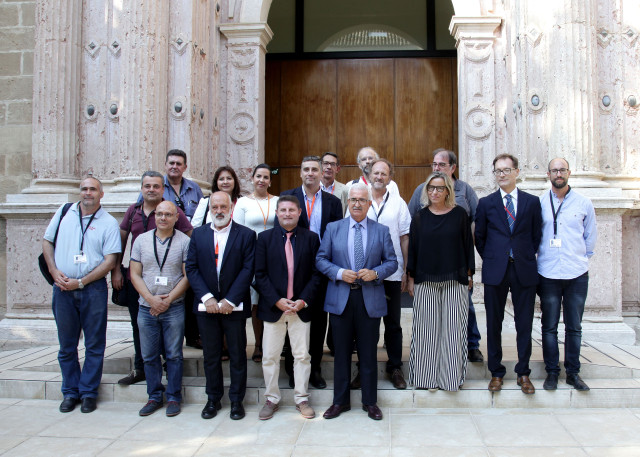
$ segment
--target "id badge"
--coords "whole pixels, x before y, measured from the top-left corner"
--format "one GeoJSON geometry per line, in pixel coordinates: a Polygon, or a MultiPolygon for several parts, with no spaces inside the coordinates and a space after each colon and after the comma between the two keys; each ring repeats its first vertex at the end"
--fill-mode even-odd
{"type": "Polygon", "coordinates": [[[550,240],[550,247],[553,248],[561,248],[562,243],[561,239],[555,239],[555,238],[550,240]]]}
{"type": "Polygon", "coordinates": [[[80,254],[78,255],[74,255],[74,264],[83,264],[87,263],[87,258],[85,254],[80,254]]]}
{"type": "Polygon", "coordinates": [[[167,286],[168,284],[168,277],[158,276],[157,277],[156,275],[154,284],[156,285],[167,286]]]}

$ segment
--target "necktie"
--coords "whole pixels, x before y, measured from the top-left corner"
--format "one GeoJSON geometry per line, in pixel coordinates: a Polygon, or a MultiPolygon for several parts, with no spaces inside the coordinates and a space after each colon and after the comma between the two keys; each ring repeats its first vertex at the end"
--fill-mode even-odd
{"type": "Polygon", "coordinates": [[[287,239],[285,245],[285,253],[287,264],[288,277],[287,294],[287,299],[291,299],[294,294],[293,290],[294,272],[294,258],[292,244],[290,239],[292,234],[291,232],[286,233],[287,239]]]}
{"type": "MultiPolygon", "coordinates": [[[[504,197],[506,197],[507,203],[505,208],[507,215],[507,223],[512,234],[513,232],[515,221],[515,211],[512,197],[509,193],[504,197]]],[[[509,254],[513,259],[513,252],[511,248],[509,254]]]]}
{"type": "Polygon", "coordinates": [[[216,267],[218,266],[218,262],[219,248],[218,243],[216,240],[215,249],[215,259],[216,267]]]}
{"type": "Polygon", "coordinates": [[[356,273],[364,267],[364,254],[361,229],[363,228],[359,223],[355,225],[354,248],[354,264],[356,273]]]}

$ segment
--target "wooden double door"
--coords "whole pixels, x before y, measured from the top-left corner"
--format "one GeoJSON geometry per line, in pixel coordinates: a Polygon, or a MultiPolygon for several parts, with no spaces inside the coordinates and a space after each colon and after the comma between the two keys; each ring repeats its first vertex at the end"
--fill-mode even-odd
{"type": "Polygon", "coordinates": [[[395,180],[404,199],[408,201],[417,185],[425,180],[430,171],[431,152],[439,147],[457,150],[457,107],[456,58],[389,58],[385,59],[356,59],[268,61],[266,68],[266,125],[265,154],[267,163],[279,171],[273,178],[272,193],[301,185],[299,174],[300,161],[304,156],[321,154],[328,151],[338,154],[342,167],[337,180],[344,182],[358,177],[361,173],[356,164],[356,151],[365,146],[371,146],[383,157],[391,161],[395,167],[395,180]]]}

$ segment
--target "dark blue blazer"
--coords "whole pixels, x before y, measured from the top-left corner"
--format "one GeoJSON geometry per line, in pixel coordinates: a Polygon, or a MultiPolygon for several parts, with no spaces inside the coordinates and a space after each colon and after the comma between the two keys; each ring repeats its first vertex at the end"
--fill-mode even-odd
{"type": "MultiPolygon", "coordinates": [[[[324,237],[327,224],[342,219],[344,216],[341,200],[337,197],[327,192],[322,191],[322,202],[321,229],[320,238],[324,237]]],[[[301,185],[297,187],[289,190],[282,191],[280,195],[292,195],[298,198],[302,212],[297,226],[309,229],[309,223],[304,196],[301,185]]],[[[274,226],[278,227],[279,225],[277,217],[275,217],[274,226]]]]}
{"type": "Polygon", "coordinates": [[[516,220],[513,233],[509,229],[502,197],[499,190],[485,197],[480,199],[476,212],[475,227],[475,238],[476,248],[483,260],[482,269],[482,280],[484,284],[497,286],[502,282],[507,269],[510,249],[513,249],[514,265],[519,282],[524,286],[535,286],[538,280],[536,256],[542,235],[542,222],[541,207],[539,198],[523,191],[518,189],[516,220]]]}
{"type": "MultiPolygon", "coordinates": [[[[260,233],[256,245],[255,268],[255,276],[256,288],[260,295],[258,306],[258,316],[262,321],[275,322],[279,320],[283,312],[276,306],[276,302],[282,298],[286,297],[288,282],[288,275],[287,264],[284,246],[286,237],[281,227],[277,227],[260,233]]],[[[311,318],[311,306],[323,306],[315,300],[322,277],[315,265],[315,258],[320,245],[320,241],[318,235],[302,227],[298,227],[295,231],[294,252],[294,279],[292,300],[302,299],[310,306],[299,311],[298,315],[302,321],[309,322],[311,318]]]]}
{"type": "MultiPolygon", "coordinates": [[[[378,280],[363,283],[362,292],[366,310],[371,318],[386,316],[387,312],[387,304],[383,281],[397,270],[397,259],[393,246],[388,227],[368,218],[367,225],[367,245],[365,249],[365,263],[364,268],[374,270],[378,273],[378,280]]],[[[345,218],[328,225],[326,235],[322,240],[316,263],[318,270],[330,280],[327,287],[324,310],[330,313],[340,315],[344,312],[351,290],[349,284],[343,281],[337,281],[336,277],[340,268],[351,269],[348,250],[348,237],[350,218],[345,218]]]]}
{"type": "Polygon", "coordinates": [[[209,224],[194,229],[191,238],[185,269],[190,285],[193,289],[195,298],[193,307],[194,313],[205,315],[207,312],[199,312],[197,308],[201,298],[209,292],[219,301],[225,298],[237,306],[243,302],[243,312],[232,312],[230,317],[249,317],[251,313],[251,301],[249,288],[254,274],[254,255],[256,239],[255,231],[232,221],[229,235],[223,256],[219,279],[216,271],[214,237],[213,232],[209,224]]]}

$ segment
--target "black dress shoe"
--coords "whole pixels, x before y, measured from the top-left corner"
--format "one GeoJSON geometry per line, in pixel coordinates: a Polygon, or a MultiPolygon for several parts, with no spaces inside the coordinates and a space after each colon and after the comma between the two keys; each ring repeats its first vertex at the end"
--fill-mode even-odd
{"type": "Polygon", "coordinates": [[[343,412],[348,411],[351,409],[350,405],[339,405],[333,404],[329,409],[328,408],[322,416],[326,419],[332,419],[337,417],[343,412]]]}
{"type": "Polygon", "coordinates": [[[401,369],[397,368],[398,369],[394,369],[390,374],[390,377],[394,388],[401,390],[406,389],[407,385],[402,372],[401,369]]]}
{"type": "Polygon", "coordinates": [[[382,420],[383,416],[382,412],[378,406],[374,404],[375,405],[364,405],[363,404],[362,409],[368,413],[368,417],[374,420],[382,420]]]}
{"type": "Polygon", "coordinates": [[[289,386],[290,388],[294,388],[295,386],[295,379],[293,375],[290,375],[289,378],[289,386]]]}
{"type": "Polygon", "coordinates": [[[70,412],[74,410],[76,406],[80,401],[79,399],[71,397],[65,397],[59,407],[59,411],[62,413],[66,413],[70,412]]]}
{"type": "Polygon", "coordinates": [[[186,346],[201,350],[203,349],[202,343],[200,338],[198,338],[194,340],[187,340],[186,342],[186,346]]]}
{"type": "Polygon", "coordinates": [[[581,391],[589,391],[590,389],[587,384],[583,381],[579,375],[580,374],[567,374],[567,378],[566,380],[567,384],[572,385],[576,390],[581,391]]]}
{"type": "Polygon", "coordinates": [[[118,380],[118,384],[123,385],[131,385],[146,380],[144,370],[134,370],[130,374],[125,377],[118,380]]]}
{"type": "Polygon", "coordinates": [[[320,370],[313,370],[310,375],[309,382],[314,388],[319,389],[323,389],[327,387],[326,381],[324,379],[321,374],[320,370]]]}
{"type": "Polygon", "coordinates": [[[221,405],[219,401],[215,402],[211,400],[208,400],[206,404],[201,413],[201,417],[204,419],[209,419],[213,418],[217,415],[217,411],[221,409],[221,405]]]}
{"type": "Polygon", "coordinates": [[[231,404],[230,419],[235,420],[239,420],[244,418],[245,416],[245,411],[242,402],[231,402],[231,404]]]}
{"type": "Polygon", "coordinates": [[[543,385],[543,389],[546,390],[555,390],[557,389],[558,381],[558,374],[553,373],[549,373],[546,378],[543,385]]]}
{"type": "Polygon", "coordinates": [[[90,413],[96,410],[97,406],[96,398],[89,397],[85,397],[82,399],[81,408],[81,412],[84,413],[90,413]]]}
{"type": "Polygon", "coordinates": [[[468,352],[468,361],[471,362],[483,362],[484,358],[482,352],[478,349],[469,349],[468,352]]]}
{"type": "Polygon", "coordinates": [[[356,390],[361,389],[361,381],[359,369],[350,383],[350,389],[352,390],[356,390]]]}

